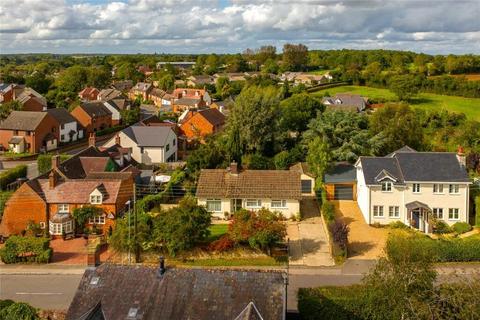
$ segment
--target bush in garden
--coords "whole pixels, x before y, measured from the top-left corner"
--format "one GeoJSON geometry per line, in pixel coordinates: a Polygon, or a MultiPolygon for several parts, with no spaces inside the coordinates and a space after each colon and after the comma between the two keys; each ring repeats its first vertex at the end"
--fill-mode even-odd
{"type": "Polygon", "coordinates": [[[208,249],[212,251],[222,252],[227,251],[233,248],[235,244],[233,240],[227,235],[225,235],[221,237],[221,238],[210,243],[208,249]]]}
{"type": "Polygon", "coordinates": [[[324,216],[326,221],[329,222],[334,221],[335,219],[335,213],[334,206],[331,202],[327,201],[324,201],[322,204],[321,211],[324,216]]]}
{"type": "Polygon", "coordinates": [[[26,303],[20,302],[15,302],[4,308],[0,312],[0,319],[5,320],[35,320],[40,319],[35,308],[26,303]]]}
{"type": "Polygon", "coordinates": [[[452,227],[453,231],[458,234],[462,234],[468,232],[472,230],[472,226],[469,224],[465,222],[456,222],[452,227]]]}
{"type": "Polygon", "coordinates": [[[12,236],[7,239],[4,249],[0,249],[0,256],[3,262],[7,264],[22,262],[48,263],[50,261],[53,251],[49,246],[50,244],[50,240],[46,238],[30,237],[12,236]]]}
{"type": "MultiPolygon", "coordinates": [[[[51,154],[40,154],[37,158],[37,162],[38,170],[40,174],[43,174],[51,170],[52,160],[53,155],[51,154]]],[[[63,154],[61,155],[60,156],[60,162],[62,162],[70,158],[72,156],[64,154],[63,154]]]]}
{"type": "Polygon", "coordinates": [[[433,229],[433,233],[441,234],[450,233],[452,232],[452,228],[445,222],[441,220],[437,220],[435,219],[433,220],[432,221],[433,229]]]}
{"type": "Polygon", "coordinates": [[[388,226],[393,229],[410,229],[407,225],[400,221],[396,221],[394,222],[390,222],[388,226]]]}
{"type": "Polygon", "coordinates": [[[348,241],[349,227],[343,222],[339,221],[335,221],[329,225],[330,230],[332,234],[332,239],[334,243],[338,245],[341,249],[345,249],[347,245],[348,241]]]}
{"type": "Polygon", "coordinates": [[[15,182],[18,178],[25,178],[27,174],[27,166],[25,165],[19,165],[11,169],[5,171],[0,174],[0,190],[6,190],[7,186],[11,183],[15,182]]]}

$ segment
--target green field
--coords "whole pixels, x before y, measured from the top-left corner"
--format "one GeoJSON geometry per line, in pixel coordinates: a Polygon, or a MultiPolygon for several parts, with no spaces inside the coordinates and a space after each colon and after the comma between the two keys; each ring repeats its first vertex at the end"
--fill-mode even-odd
{"type": "MultiPolygon", "coordinates": [[[[410,104],[415,107],[430,110],[440,110],[444,109],[452,112],[463,113],[467,116],[467,118],[480,121],[480,99],[476,98],[467,98],[455,96],[450,96],[427,93],[420,93],[411,100],[410,104]]],[[[322,96],[326,92],[332,95],[339,93],[347,92],[361,95],[375,100],[380,99],[384,99],[390,101],[398,101],[396,95],[387,89],[359,86],[341,86],[318,91],[312,94],[322,96]]]]}
{"type": "Polygon", "coordinates": [[[331,70],[326,69],[324,70],[315,70],[307,72],[310,74],[318,75],[322,75],[327,73],[331,71],[331,70]]]}

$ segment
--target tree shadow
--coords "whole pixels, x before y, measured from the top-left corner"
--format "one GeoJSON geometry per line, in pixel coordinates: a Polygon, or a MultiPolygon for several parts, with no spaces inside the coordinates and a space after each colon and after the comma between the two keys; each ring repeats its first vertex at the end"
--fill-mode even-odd
{"type": "Polygon", "coordinates": [[[430,103],[434,100],[428,98],[422,97],[413,97],[408,100],[409,103],[414,105],[421,104],[425,104],[430,103]]]}
{"type": "Polygon", "coordinates": [[[348,243],[348,257],[353,257],[362,255],[376,246],[376,244],[372,242],[364,242],[354,241],[348,243]]]}

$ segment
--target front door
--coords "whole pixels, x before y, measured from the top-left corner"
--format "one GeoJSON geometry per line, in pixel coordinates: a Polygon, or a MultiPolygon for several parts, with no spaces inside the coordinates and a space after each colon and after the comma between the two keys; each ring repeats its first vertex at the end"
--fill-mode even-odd
{"type": "Polygon", "coordinates": [[[417,229],[419,229],[420,225],[420,210],[418,209],[416,209],[412,211],[413,227],[417,229]]]}
{"type": "Polygon", "coordinates": [[[231,202],[231,212],[234,213],[241,209],[242,207],[242,199],[232,199],[231,202]]]}

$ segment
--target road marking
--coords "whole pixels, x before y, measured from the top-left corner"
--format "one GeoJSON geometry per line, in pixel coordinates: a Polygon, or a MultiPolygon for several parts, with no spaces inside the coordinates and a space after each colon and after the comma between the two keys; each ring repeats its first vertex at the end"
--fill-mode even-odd
{"type": "Polygon", "coordinates": [[[33,292],[16,292],[16,295],[63,295],[63,293],[58,293],[42,292],[37,292],[39,293],[33,292]]]}

